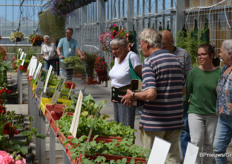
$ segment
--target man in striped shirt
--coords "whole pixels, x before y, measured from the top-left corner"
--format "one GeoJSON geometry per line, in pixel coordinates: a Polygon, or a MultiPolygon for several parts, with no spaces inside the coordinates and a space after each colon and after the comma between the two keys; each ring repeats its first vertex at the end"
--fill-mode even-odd
{"type": "MultiPolygon", "coordinates": [[[[187,51],[181,48],[173,46],[174,42],[173,36],[171,32],[167,30],[163,30],[162,33],[162,47],[163,49],[167,49],[170,53],[172,53],[178,57],[183,66],[184,70],[184,76],[186,82],[188,74],[191,71],[192,67],[191,57],[187,51]]],[[[190,142],[190,136],[188,124],[188,115],[187,111],[188,109],[188,105],[184,110],[184,115],[183,113],[184,119],[184,127],[181,132],[181,137],[180,137],[182,153],[184,159],[186,151],[188,142],[190,142]]],[[[185,88],[183,94],[184,96],[185,94],[185,88]]]]}
{"type": "Polygon", "coordinates": [[[175,55],[170,53],[166,50],[161,48],[162,44],[162,35],[154,29],[146,28],[139,34],[140,40],[141,48],[146,59],[144,60],[142,72],[143,80],[143,87],[141,92],[132,92],[131,90],[127,90],[127,93],[121,101],[126,105],[132,105],[135,100],[141,100],[145,101],[140,121],[140,127],[141,139],[143,147],[146,148],[151,149],[155,137],[159,137],[164,139],[171,143],[171,147],[168,155],[166,161],[167,164],[180,164],[179,140],[181,131],[183,124],[182,92],[183,91],[184,81],[183,70],[182,65],[179,60],[175,55]]]}

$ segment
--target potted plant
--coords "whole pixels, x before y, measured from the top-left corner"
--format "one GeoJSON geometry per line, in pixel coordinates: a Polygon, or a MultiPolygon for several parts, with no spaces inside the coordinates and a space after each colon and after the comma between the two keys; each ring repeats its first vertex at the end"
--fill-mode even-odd
{"type": "Polygon", "coordinates": [[[107,81],[107,67],[108,67],[106,62],[104,58],[105,57],[97,57],[95,64],[95,70],[97,74],[99,80],[99,84],[100,83],[104,81],[107,81]]]}
{"type": "Polygon", "coordinates": [[[9,37],[10,37],[10,40],[14,42],[19,42],[24,40],[24,33],[23,33],[19,31],[15,31],[17,32],[12,32],[9,37]]]}
{"type": "Polygon", "coordinates": [[[42,36],[39,35],[35,33],[36,34],[30,34],[28,37],[27,41],[28,43],[32,43],[33,45],[34,46],[38,46],[36,45],[40,46],[42,44],[43,40],[42,36]]]}
{"type": "Polygon", "coordinates": [[[85,56],[86,68],[86,72],[88,76],[88,80],[87,84],[94,84],[95,82],[93,80],[94,71],[94,67],[97,56],[97,54],[85,53],[84,56],[85,56]]]}

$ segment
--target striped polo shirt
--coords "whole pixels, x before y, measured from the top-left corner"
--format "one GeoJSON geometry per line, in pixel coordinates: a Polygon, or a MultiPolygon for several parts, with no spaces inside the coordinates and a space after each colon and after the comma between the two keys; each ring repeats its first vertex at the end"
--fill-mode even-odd
{"type": "Polygon", "coordinates": [[[179,59],[175,55],[170,53],[165,49],[163,50],[159,50],[152,53],[149,57],[144,60],[142,72],[143,80],[143,90],[151,88],[156,88],[157,96],[155,100],[151,101],[146,101],[144,105],[143,110],[140,121],[140,129],[142,126],[145,131],[158,131],[175,130],[183,128],[183,118],[182,95],[182,91],[184,84],[183,70],[182,65],[179,59]]]}

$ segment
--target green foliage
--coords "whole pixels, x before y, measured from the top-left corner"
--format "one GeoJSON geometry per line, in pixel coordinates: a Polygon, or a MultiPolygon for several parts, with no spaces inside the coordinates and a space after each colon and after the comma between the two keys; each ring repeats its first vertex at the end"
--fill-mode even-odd
{"type": "Polygon", "coordinates": [[[186,31],[185,26],[183,28],[181,32],[180,30],[177,34],[177,38],[176,40],[177,42],[177,46],[187,50],[189,53],[190,54],[193,65],[197,65],[197,57],[196,59],[197,50],[198,46],[204,43],[209,43],[209,34],[208,21],[206,18],[205,26],[203,30],[198,30],[197,25],[197,20],[195,20],[195,25],[193,30],[188,32],[186,31]]]}
{"type": "Polygon", "coordinates": [[[63,64],[64,63],[68,65],[67,68],[70,69],[74,69],[74,71],[83,75],[85,75],[85,73],[82,62],[81,58],[79,56],[75,55],[76,56],[67,57],[63,60],[63,64]]]}
{"type": "MultiPolygon", "coordinates": [[[[133,144],[133,140],[128,139],[124,139],[120,142],[114,139],[113,140],[112,142],[107,143],[103,143],[103,141],[98,142],[98,143],[93,139],[94,140],[88,143],[85,154],[90,155],[101,154],[105,154],[121,156],[139,158],[145,158],[147,161],[150,153],[150,149],[144,149],[140,146],[133,144]]],[[[69,150],[72,154],[73,156],[77,157],[81,154],[82,154],[85,149],[87,136],[82,135],[79,139],[75,138],[67,141],[67,142],[71,142],[71,146],[69,150]]],[[[100,158],[96,158],[97,162],[105,162],[105,161],[104,157],[98,157],[100,158]]],[[[122,159],[121,163],[126,163],[127,159],[122,159]]],[[[97,139],[98,136],[93,137],[97,139]]]]}
{"type": "MultiPolygon", "coordinates": [[[[121,122],[120,124],[114,121],[110,122],[101,118],[96,118],[93,129],[92,133],[93,135],[106,136],[121,137],[126,138],[135,139],[134,132],[137,130],[133,129],[132,129],[128,126],[123,126],[121,122]]],[[[85,116],[81,115],[80,118],[77,133],[77,137],[79,137],[83,135],[88,135],[94,120],[92,116],[85,116]]],[[[67,114],[65,114],[60,118],[61,119],[56,121],[57,126],[59,127],[62,133],[64,133],[65,136],[68,136],[70,134],[69,130],[71,126],[73,116],[67,116],[67,114]]]]}
{"type": "Polygon", "coordinates": [[[42,34],[43,35],[49,35],[50,39],[53,41],[57,41],[61,38],[65,36],[65,18],[62,17],[51,13],[50,10],[48,10],[40,14],[39,17],[39,23],[42,34]]]}

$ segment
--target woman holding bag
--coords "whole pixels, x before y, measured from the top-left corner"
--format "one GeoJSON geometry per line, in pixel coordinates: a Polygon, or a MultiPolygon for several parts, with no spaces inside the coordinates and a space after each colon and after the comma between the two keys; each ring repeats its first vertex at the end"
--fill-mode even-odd
{"type": "MultiPolygon", "coordinates": [[[[132,81],[131,72],[132,70],[129,69],[133,68],[134,72],[141,78],[142,72],[142,68],[140,60],[137,54],[131,51],[129,51],[128,44],[127,40],[125,38],[121,37],[115,37],[110,43],[111,49],[113,54],[115,58],[114,65],[111,70],[110,69],[109,75],[111,79],[111,83],[112,91],[116,91],[117,96],[122,98],[123,95],[120,95],[120,93],[125,93],[127,89],[131,88],[131,79],[132,81]],[[130,68],[129,64],[129,60],[130,60],[132,67],[130,68]]],[[[124,106],[120,101],[119,99],[115,99],[113,95],[115,94],[113,92],[112,95],[112,100],[114,108],[114,120],[119,123],[122,122],[124,126],[129,126],[134,129],[135,111],[136,107],[133,106],[131,107],[124,106]]]]}

